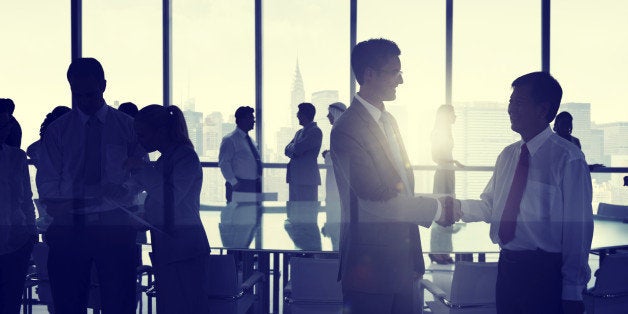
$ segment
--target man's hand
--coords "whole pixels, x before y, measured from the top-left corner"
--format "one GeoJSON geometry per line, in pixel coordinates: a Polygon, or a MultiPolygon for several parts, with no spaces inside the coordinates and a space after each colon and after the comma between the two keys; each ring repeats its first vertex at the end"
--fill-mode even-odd
{"type": "Polygon", "coordinates": [[[442,206],[442,211],[441,216],[436,222],[440,225],[444,227],[450,226],[461,218],[462,214],[460,201],[453,198],[449,196],[438,198],[442,206]]]}
{"type": "Polygon", "coordinates": [[[573,300],[563,300],[562,303],[563,310],[563,314],[580,314],[584,313],[584,309],[585,310],[583,301],[573,300]]]}

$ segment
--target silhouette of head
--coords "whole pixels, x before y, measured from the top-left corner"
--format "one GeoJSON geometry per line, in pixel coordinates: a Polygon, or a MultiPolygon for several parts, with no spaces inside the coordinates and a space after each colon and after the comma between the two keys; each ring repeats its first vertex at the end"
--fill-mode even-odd
{"type": "Polygon", "coordinates": [[[253,129],[255,123],[254,110],[252,107],[246,106],[240,106],[235,112],[235,119],[237,127],[246,133],[253,129]]]}
{"type": "Polygon", "coordinates": [[[6,99],[0,98],[0,144],[5,142],[10,133],[11,127],[11,117],[14,107],[14,102],[10,99],[6,99]]]}
{"type": "Polygon", "coordinates": [[[72,61],[67,72],[67,78],[71,87],[73,107],[77,108],[87,115],[92,115],[100,109],[104,103],[103,94],[106,88],[106,82],[103,69],[100,63],[95,58],[79,58],[72,61]]]}
{"type": "Polygon", "coordinates": [[[562,89],[559,84],[550,74],[543,72],[533,72],[522,76],[514,80],[512,84],[513,91],[511,95],[508,110],[510,117],[512,130],[521,134],[524,140],[528,140],[546,128],[556,115],[559,107],[562,96],[562,89]]]}
{"type": "Polygon", "coordinates": [[[304,102],[299,104],[298,107],[297,117],[300,125],[304,126],[308,124],[313,121],[315,116],[316,110],[313,104],[304,102]]]}
{"type": "Polygon", "coordinates": [[[328,113],[327,118],[328,118],[331,125],[333,125],[338,118],[346,111],[346,106],[344,103],[340,102],[336,102],[331,104],[330,104],[328,108],[328,113]]]}
{"type": "Polygon", "coordinates": [[[454,107],[450,105],[441,105],[437,110],[435,126],[446,126],[455,123],[456,117],[454,109],[454,107]]]}
{"type": "Polygon", "coordinates": [[[123,112],[128,115],[132,117],[135,117],[138,112],[138,108],[134,103],[130,102],[125,102],[121,104],[120,104],[118,108],[119,111],[123,112]]]}
{"type": "Polygon", "coordinates": [[[570,139],[572,131],[573,125],[573,118],[570,113],[565,111],[566,112],[562,112],[556,116],[553,129],[558,135],[566,139],[570,139]]]}
{"type": "Polygon", "coordinates": [[[154,104],[145,107],[138,111],[134,121],[134,126],[139,142],[147,152],[153,152],[157,150],[163,153],[163,151],[174,145],[187,145],[192,146],[188,133],[187,126],[183,114],[179,108],[173,105],[166,107],[154,104]]]}
{"type": "Polygon", "coordinates": [[[12,99],[8,98],[0,98],[0,108],[1,106],[0,110],[3,112],[5,112],[10,115],[13,115],[15,109],[15,105],[12,99]]]}
{"type": "Polygon", "coordinates": [[[387,101],[396,99],[396,87],[404,82],[403,81],[399,56],[401,52],[397,45],[391,40],[381,39],[372,39],[358,43],[353,49],[351,56],[351,63],[354,74],[360,86],[360,92],[368,93],[370,97],[376,98],[376,102],[387,101]]]}
{"type": "Polygon", "coordinates": [[[68,107],[64,106],[57,106],[49,113],[46,116],[40,127],[40,131],[39,134],[42,138],[44,134],[49,125],[58,118],[72,110],[68,107]]]}

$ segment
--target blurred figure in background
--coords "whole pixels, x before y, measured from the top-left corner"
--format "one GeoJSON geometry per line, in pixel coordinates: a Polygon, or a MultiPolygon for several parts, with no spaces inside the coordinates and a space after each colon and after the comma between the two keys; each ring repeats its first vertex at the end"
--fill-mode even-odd
{"type": "Polygon", "coordinates": [[[134,103],[130,102],[125,102],[121,104],[120,104],[118,108],[118,110],[125,113],[130,116],[134,118],[138,112],[138,108],[134,103]]]}
{"type": "MultiPolygon", "coordinates": [[[[455,167],[463,167],[463,165],[453,158],[453,150],[454,144],[452,131],[452,127],[455,122],[456,118],[453,106],[449,105],[443,105],[438,108],[435,123],[431,135],[431,139],[432,159],[438,166],[434,176],[433,194],[442,194],[455,195],[455,167]]],[[[445,227],[434,223],[431,228],[430,252],[437,252],[428,255],[431,261],[441,264],[453,264],[453,260],[449,254],[442,254],[445,252],[452,252],[452,235],[454,232],[454,225],[445,227]]]]}
{"type": "Polygon", "coordinates": [[[162,155],[153,163],[137,157],[131,157],[124,163],[134,179],[148,192],[144,207],[147,221],[152,225],[151,232],[152,251],[151,257],[154,270],[157,295],[157,313],[178,314],[210,313],[208,293],[210,277],[208,271],[210,248],[200,216],[200,195],[203,178],[201,164],[188,135],[187,126],[181,110],[175,106],[149,105],[138,112],[135,119],[134,127],[141,145],[149,152],[159,151],[162,155]]]}
{"type": "Polygon", "coordinates": [[[573,116],[569,112],[563,111],[556,116],[553,129],[556,134],[569,141],[581,149],[581,144],[578,138],[571,135],[573,128],[573,116]]]}
{"type": "Polygon", "coordinates": [[[26,152],[28,156],[31,160],[34,166],[37,168],[41,152],[42,139],[45,132],[50,124],[58,118],[72,110],[68,107],[64,106],[57,106],[49,113],[46,116],[40,127],[40,133],[39,131],[40,138],[36,141],[29,145],[26,152]]]}
{"type": "Polygon", "coordinates": [[[27,162],[25,153],[18,148],[6,144],[5,140],[9,135],[13,126],[9,106],[1,106],[0,111],[0,313],[13,314],[19,313],[23,288],[29,262],[34,243],[37,239],[35,228],[35,216],[27,162]]]}
{"type": "Polygon", "coordinates": [[[3,141],[5,143],[8,145],[19,148],[21,147],[22,130],[20,125],[13,115],[15,108],[15,104],[11,99],[5,98],[0,98],[0,107],[2,111],[7,113],[9,121],[7,126],[8,128],[8,133],[3,141]]]}

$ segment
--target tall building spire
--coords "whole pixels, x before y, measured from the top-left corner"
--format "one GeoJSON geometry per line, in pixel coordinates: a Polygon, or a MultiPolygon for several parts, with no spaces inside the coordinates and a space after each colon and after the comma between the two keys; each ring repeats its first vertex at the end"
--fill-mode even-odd
{"type": "Polygon", "coordinates": [[[303,81],[302,76],[300,71],[299,62],[298,56],[297,55],[295,72],[293,80],[291,95],[290,109],[291,115],[290,120],[293,126],[298,126],[298,120],[296,116],[298,110],[297,105],[305,101],[305,93],[303,81]]]}

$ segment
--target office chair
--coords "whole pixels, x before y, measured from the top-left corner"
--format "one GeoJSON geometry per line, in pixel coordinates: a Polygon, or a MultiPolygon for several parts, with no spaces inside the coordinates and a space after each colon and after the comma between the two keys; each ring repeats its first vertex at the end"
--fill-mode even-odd
{"type": "Polygon", "coordinates": [[[431,293],[434,297],[434,301],[428,301],[427,304],[431,311],[436,314],[441,313],[468,313],[481,314],[496,313],[495,302],[495,288],[497,276],[497,263],[479,263],[460,261],[455,263],[455,268],[452,274],[451,281],[444,283],[436,284],[429,280],[423,278],[420,282],[421,288],[431,293]]]}
{"type": "Polygon", "coordinates": [[[601,267],[595,273],[596,280],[593,288],[587,290],[583,295],[586,311],[587,314],[624,313],[628,313],[628,253],[619,253],[606,256],[601,263],[601,267]]]}
{"type": "Polygon", "coordinates": [[[328,259],[310,258],[292,257],[290,260],[290,279],[287,286],[284,289],[284,309],[285,313],[301,314],[310,313],[342,313],[342,307],[343,301],[341,285],[337,280],[339,265],[339,259],[328,259]]]}

